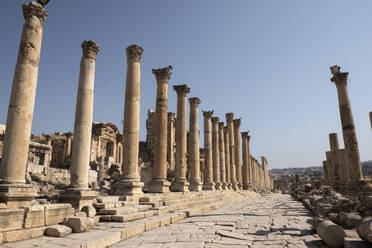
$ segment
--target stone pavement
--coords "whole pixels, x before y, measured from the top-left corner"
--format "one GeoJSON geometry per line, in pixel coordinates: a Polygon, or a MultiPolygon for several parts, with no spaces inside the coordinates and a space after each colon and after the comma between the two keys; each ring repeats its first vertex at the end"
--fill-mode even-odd
{"type": "Polygon", "coordinates": [[[110,247],[115,248],[149,247],[154,248],[179,248],[183,247],[192,248],[218,248],[227,247],[231,248],[246,247],[268,247],[273,248],[278,247],[286,247],[290,248],[303,247],[323,248],[327,247],[311,229],[312,214],[303,207],[302,203],[295,201],[289,195],[271,194],[258,199],[251,199],[245,202],[238,203],[231,205],[209,212],[205,214],[185,219],[169,226],[149,231],[119,243],[110,247]]]}

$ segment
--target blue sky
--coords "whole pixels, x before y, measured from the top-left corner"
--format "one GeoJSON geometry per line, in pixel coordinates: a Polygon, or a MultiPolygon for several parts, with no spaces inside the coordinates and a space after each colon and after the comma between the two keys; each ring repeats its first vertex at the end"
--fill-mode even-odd
{"type": "MultiPolygon", "coordinates": [[[[47,6],[48,16],[45,24],[33,126],[33,133],[67,132],[73,129],[80,59],[82,53],[80,45],[83,40],[95,40],[100,46],[96,67],[94,121],[108,121],[122,127],[126,65],[125,48],[134,43],[143,47],[144,51],[141,63],[141,140],[145,140],[147,108],[155,109],[156,82],[151,69],[170,65],[174,67],[169,90],[169,111],[176,111],[176,94],[171,87],[176,84],[187,84],[191,89],[190,97],[197,95],[201,100],[200,110],[215,110],[216,115],[224,119],[225,112],[233,112],[242,119],[241,131],[251,130],[251,152],[257,158],[263,155],[268,159],[270,168],[309,166],[320,166],[325,157],[325,151],[329,149],[328,133],[338,132],[340,142],[343,147],[336,88],[330,81],[329,66],[337,64],[350,73],[349,90],[359,143],[362,161],[372,159],[372,135],[368,114],[372,109],[372,86],[371,82],[372,54],[372,1],[320,0],[305,1],[291,0],[230,0],[192,0],[186,1],[164,0],[123,1],[73,0],[51,0],[47,6]]],[[[4,1],[0,10],[0,123],[5,123],[13,75],[23,22],[21,7],[24,0],[4,1]]],[[[202,131],[202,115],[199,114],[200,126],[202,131]]]]}

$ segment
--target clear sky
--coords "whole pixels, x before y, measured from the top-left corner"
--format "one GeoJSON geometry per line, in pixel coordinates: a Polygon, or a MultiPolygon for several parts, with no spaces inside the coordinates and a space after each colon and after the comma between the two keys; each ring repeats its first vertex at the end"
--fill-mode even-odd
{"type": "MultiPolygon", "coordinates": [[[[224,120],[225,112],[233,112],[242,119],[241,131],[251,130],[251,152],[257,158],[264,155],[268,158],[270,168],[309,166],[320,166],[325,157],[325,151],[329,149],[328,133],[338,132],[340,142],[343,147],[336,88],[330,81],[330,65],[339,64],[343,71],[350,71],[349,90],[362,160],[372,159],[372,135],[368,114],[372,109],[372,1],[320,0],[305,1],[293,0],[236,0],[232,1],[220,0],[157,0],[130,1],[114,0],[51,0],[46,7],[48,14],[44,30],[33,126],[33,134],[73,131],[73,127],[82,40],[96,40],[100,48],[96,63],[94,121],[112,122],[122,128],[126,66],[125,48],[134,43],[143,47],[144,51],[141,62],[141,140],[145,140],[146,130],[145,122],[148,108],[155,109],[156,81],[151,69],[170,65],[174,67],[169,90],[169,111],[176,111],[176,94],[171,87],[176,84],[187,84],[191,89],[190,97],[197,95],[201,100],[200,110],[215,110],[216,115],[224,120]]],[[[0,10],[0,123],[5,123],[14,70],[23,22],[21,7],[24,0],[3,1],[0,10]]],[[[202,115],[199,114],[199,124],[202,132],[202,115]]]]}

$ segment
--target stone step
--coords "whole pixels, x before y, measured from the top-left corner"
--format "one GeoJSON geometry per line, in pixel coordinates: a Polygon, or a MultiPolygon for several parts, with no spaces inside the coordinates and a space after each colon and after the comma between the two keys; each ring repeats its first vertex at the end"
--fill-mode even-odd
{"type": "Polygon", "coordinates": [[[127,206],[115,208],[104,209],[100,209],[98,213],[98,215],[121,215],[143,211],[149,210],[152,207],[149,205],[135,205],[131,206],[127,206]]]}
{"type": "Polygon", "coordinates": [[[97,198],[97,203],[115,203],[119,201],[120,200],[120,196],[100,196],[98,197],[97,198]]]}

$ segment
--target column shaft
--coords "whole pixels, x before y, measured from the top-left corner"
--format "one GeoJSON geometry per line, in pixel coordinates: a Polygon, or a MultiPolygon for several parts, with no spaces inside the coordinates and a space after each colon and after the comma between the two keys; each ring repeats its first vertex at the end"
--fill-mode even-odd
{"type": "Polygon", "coordinates": [[[225,161],[226,181],[228,189],[232,189],[231,186],[230,166],[230,159],[229,136],[228,127],[226,126],[223,131],[224,131],[224,143],[225,161]]]}
{"type": "Polygon", "coordinates": [[[235,156],[235,148],[234,133],[234,129],[233,120],[234,114],[232,113],[227,113],[226,116],[226,120],[228,128],[229,138],[229,144],[230,164],[230,181],[233,190],[238,190],[238,185],[236,179],[236,175],[235,156]]]}
{"type": "Polygon", "coordinates": [[[243,189],[247,190],[248,188],[249,190],[249,156],[248,137],[248,132],[243,132],[241,133],[242,145],[242,154],[243,162],[242,173],[243,189]]]}
{"type": "Polygon", "coordinates": [[[243,185],[242,178],[242,170],[240,146],[240,131],[241,119],[236,119],[233,121],[234,129],[234,135],[235,149],[234,147],[235,157],[236,175],[236,179],[238,184],[238,188],[241,189],[242,189],[243,185]]]}
{"type": "Polygon", "coordinates": [[[219,152],[220,170],[220,180],[222,187],[223,190],[227,189],[226,177],[225,160],[225,151],[224,132],[224,124],[223,122],[219,122],[219,152]]]}
{"type": "Polygon", "coordinates": [[[217,117],[213,117],[211,118],[212,122],[212,148],[213,168],[213,180],[215,184],[215,189],[220,191],[221,187],[220,174],[220,170],[219,145],[219,126],[218,121],[219,123],[219,118],[217,117]]]}
{"type": "Polygon", "coordinates": [[[213,111],[203,111],[204,123],[204,161],[205,165],[204,169],[203,186],[203,190],[212,190],[214,189],[213,176],[213,168],[212,147],[212,138],[211,121],[211,117],[213,113],[213,111]]]}

